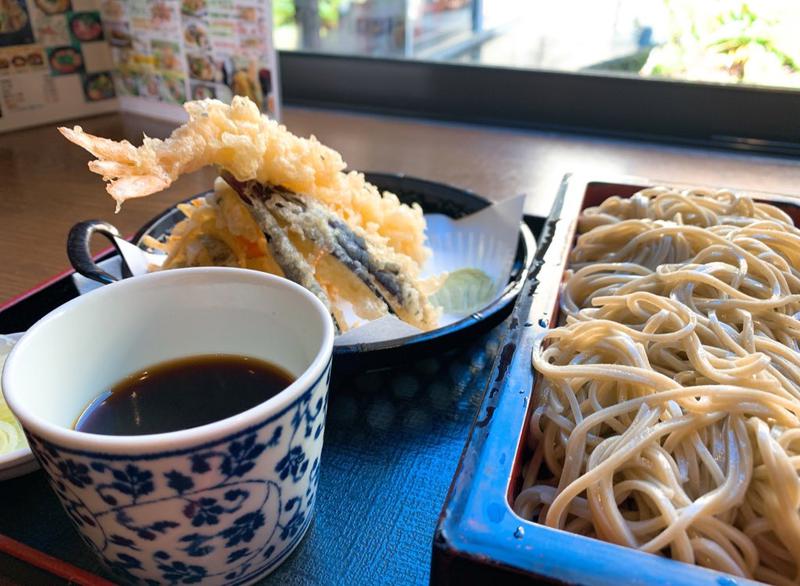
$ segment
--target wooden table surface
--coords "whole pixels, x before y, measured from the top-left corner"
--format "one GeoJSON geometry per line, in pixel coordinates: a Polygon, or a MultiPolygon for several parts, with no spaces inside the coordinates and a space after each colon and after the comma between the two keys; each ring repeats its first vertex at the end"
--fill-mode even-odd
{"type": "MultiPolygon", "coordinates": [[[[546,215],[560,181],[567,171],[598,178],[611,175],[626,174],[679,183],[720,186],[800,195],[800,160],[766,157],[547,132],[518,131],[307,109],[285,108],[285,124],[302,137],[313,133],[323,142],[340,151],[353,169],[396,172],[455,184],[497,201],[522,192],[528,194],[527,213],[546,215]]],[[[90,156],[61,137],[52,125],[0,136],[0,268],[0,303],[69,267],[64,250],[67,231],[77,221],[94,218],[110,219],[124,234],[132,234],[141,224],[176,201],[210,188],[214,173],[208,169],[182,179],[164,193],[127,203],[120,214],[114,215],[114,202],[106,193],[99,177],[85,169],[90,156]]],[[[137,144],[143,134],[162,138],[172,130],[169,124],[134,115],[110,115],[75,121],[90,132],[116,139],[125,138],[137,144]]]]}

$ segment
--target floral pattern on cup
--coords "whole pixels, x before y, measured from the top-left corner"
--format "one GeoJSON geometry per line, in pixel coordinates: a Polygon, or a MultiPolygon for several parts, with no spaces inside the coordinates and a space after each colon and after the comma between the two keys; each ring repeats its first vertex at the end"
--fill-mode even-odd
{"type": "Polygon", "coordinates": [[[330,370],[330,363],[319,380],[285,409],[252,428],[195,448],[135,456],[83,452],[59,447],[29,433],[29,440],[67,514],[80,529],[86,544],[102,557],[112,572],[128,582],[151,584],[237,584],[248,582],[272,569],[296,547],[310,523],[318,482],[330,370]],[[208,567],[225,568],[212,573],[208,567]],[[161,580],[143,578],[161,575],[161,580]]]}

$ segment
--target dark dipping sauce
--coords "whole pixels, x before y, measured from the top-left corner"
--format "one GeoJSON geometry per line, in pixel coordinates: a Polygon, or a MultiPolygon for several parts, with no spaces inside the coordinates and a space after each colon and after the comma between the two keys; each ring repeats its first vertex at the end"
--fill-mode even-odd
{"type": "Polygon", "coordinates": [[[78,418],[74,426],[76,430],[89,433],[109,435],[138,435],[162,433],[197,427],[241,413],[277,395],[294,381],[294,377],[281,368],[259,359],[235,355],[200,355],[160,363],[131,375],[120,381],[92,401],[78,418]]]}

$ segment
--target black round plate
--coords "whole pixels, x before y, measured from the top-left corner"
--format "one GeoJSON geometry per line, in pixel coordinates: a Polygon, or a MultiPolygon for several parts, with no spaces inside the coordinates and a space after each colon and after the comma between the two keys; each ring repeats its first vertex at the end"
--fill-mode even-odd
{"type": "MultiPolygon", "coordinates": [[[[509,280],[501,296],[496,300],[479,311],[445,327],[399,339],[377,342],[334,346],[334,354],[337,374],[347,371],[364,370],[386,366],[396,362],[412,360],[423,353],[452,348],[455,344],[464,342],[467,336],[471,337],[489,329],[504,319],[509,313],[533,262],[535,250],[534,237],[526,225],[521,223],[517,251],[509,280]]],[[[478,211],[490,205],[489,201],[473,193],[447,185],[397,174],[365,173],[367,180],[383,191],[392,191],[405,203],[419,203],[426,213],[442,213],[455,219],[478,211]]],[[[142,247],[143,236],[150,236],[157,239],[169,233],[184,216],[176,207],[171,207],[142,227],[133,238],[134,243],[142,247]]],[[[205,195],[199,194],[189,199],[205,195]]]]}

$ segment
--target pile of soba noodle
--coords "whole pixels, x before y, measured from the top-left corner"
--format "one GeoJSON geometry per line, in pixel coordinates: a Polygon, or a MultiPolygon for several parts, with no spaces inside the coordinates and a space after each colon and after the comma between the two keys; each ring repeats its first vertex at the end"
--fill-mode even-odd
{"type": "Polygon", "coordinates": [[[614,197],[584,212],[561,299],[562,326],[544,333],[536,342],[532,362],[544,379],[537,389],[529,436],[533,455],[525,470],[523,489],[514,503],[518,514],[544,524],[737,575],[777,584],[797,584],[800,580],[800,356],[800,232],[782,210],[727,192],[681,191],[653,187],[626,199],[614,197]]]}

